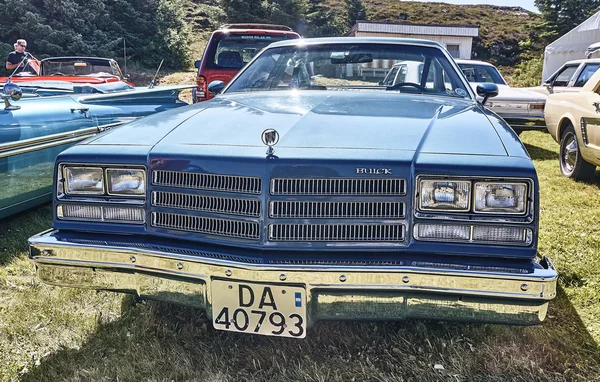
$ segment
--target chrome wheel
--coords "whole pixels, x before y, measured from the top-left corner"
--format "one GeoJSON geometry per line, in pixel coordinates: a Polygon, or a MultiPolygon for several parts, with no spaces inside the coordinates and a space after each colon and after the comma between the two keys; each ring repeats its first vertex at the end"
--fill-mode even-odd
{"type": "Polygon", "coordinates": [[[567,132],[564,137],[563,152],[561,153],[564,171],[571,174],[574,171],[579,153],[578,145],[577,140],[574,134],[570,132],[567,132]]]}
{"type": "Polygon", "coordinates": [[[590,180],[594,175],[596,166],[586,161],[582,156],[578,143],[574,127],[569,125],[562,136],[560,143],[560,168],[563,175],[575,180],[590,180]]]}

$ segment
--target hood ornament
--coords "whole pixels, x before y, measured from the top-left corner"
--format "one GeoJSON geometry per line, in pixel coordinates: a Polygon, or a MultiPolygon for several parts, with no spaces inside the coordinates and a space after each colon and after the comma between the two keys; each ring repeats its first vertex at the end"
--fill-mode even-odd
{"type": "Polygon", "coordinates": [[[268,149],[266,153],[267,156],[272,156],[274,155],[274,151],[273,146],[274,146],[278,143],[279,139],[279,133],[274,129],[267,129],[263,131],[261,138],[263,143],[267,146],[268,146],[268,149]]]}

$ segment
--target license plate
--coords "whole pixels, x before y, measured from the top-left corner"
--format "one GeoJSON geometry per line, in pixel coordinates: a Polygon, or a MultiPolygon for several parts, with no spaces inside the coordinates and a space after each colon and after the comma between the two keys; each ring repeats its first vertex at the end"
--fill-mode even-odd
{"type": "Polygon", "coordinates": [[[306,303],[305,288],[293,286],[270,285],[222,280],[213,280],[211,284],[212,290],[213,325],[215,329],[221,330],[286,337],[304,338],[306,333],[306,303]]]}

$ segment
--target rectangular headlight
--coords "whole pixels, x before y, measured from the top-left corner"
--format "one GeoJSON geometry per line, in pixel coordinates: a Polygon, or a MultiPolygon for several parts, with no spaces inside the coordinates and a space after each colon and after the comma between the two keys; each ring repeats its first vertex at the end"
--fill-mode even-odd
{"type": "Polygon", "coordinates": [[[109,195],[140,196],[145,195],[146,187],[145,171],[141,169],[107,169],[107,186],[109,195]]]}
{"type": "Polygon", "coordinates": [[[469,203],[470,199],[471,181],[446,180],[438,179],[434,180],[430,179],[424,179],[419,181],[419,209],[425,211],[453,211],[455,212],[468,211],[470,207],[469,203]]]}
{"type": "Polygon", "coordinates": [[[102,168],[96,167],[76,167],[64,166],[63,171],[65,182],[65,192],[68,194],[82,194],[101,195],[104,193],[103,178],[103,172],[102,168]]]}
{"type": "Polygon", "coordinates": [[[527,183],[503,183],[479,182],[475,184],[475,200],[474,213],[505,214],[517,214],[521,215],[526,213],[527,201],[527,183]]]}

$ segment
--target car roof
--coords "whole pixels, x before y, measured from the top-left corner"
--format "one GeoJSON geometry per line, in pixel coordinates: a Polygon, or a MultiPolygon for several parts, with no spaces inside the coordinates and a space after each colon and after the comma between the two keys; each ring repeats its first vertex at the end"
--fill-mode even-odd
{"type": "Polygon", "coordinates": [[[421,39],[403,38],[377,37],[326,37],[324,38],[313,38],[294,40],[285,40],[273,43],[268,47],[296,46],[294,45],[315,45],[324,44],[347,43],[382,44],[398,44],[417,45],[440,48],[443,46],[439,43],[434,41],[421,39]]]}
{"type": "Polygon", "coordinates": [[[571,64],[578,64],[586,62],[589,62],[600,63],[600,58],[591,58],[589,59],[581,59],[568,61],[564,64],[566,65],[571,64]]]}
{"type": "Polygon", "coordinates": [[[460,59],[455,59],[456,63],[459,64],[468,64],[479,65],[490,66],[494,66],[494,65],[488,62],[480,61],[476,60],[460,59]]]}
{"type": "Polygon", "coordinates": [[[70,56],[66,56],[62,57],[52,57],[46,58],[41,60],[41,62],[50,61],[72,60],[80,60],[95,61],[93,60],[102,61],[113,61],[115,60],[111,58],[93,57],[92,57],[70,56]]]}

